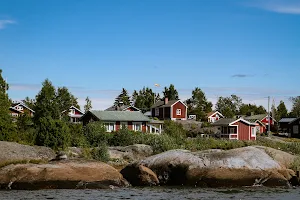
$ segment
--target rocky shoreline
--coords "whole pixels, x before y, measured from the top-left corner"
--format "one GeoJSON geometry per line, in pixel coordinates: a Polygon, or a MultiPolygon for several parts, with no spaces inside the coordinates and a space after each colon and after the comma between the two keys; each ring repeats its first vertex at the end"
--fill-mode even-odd
{"type": "MultiPolygon", "coordinates": [[[[299,184],[299,179],[294,171],[289,168],[296,158],[296,156],[290,154],[279,150],[260,146],[252,146],[234,149],[225,151],[221,150],[210,150],[195,152],[178,149],[169,151],[154,155],[150,146],[137,144],[126,147],[111,147],[108,152],[113,159],[108,163],[75,158],[80,153],[79,149],[71,149],[73,158],[66,159],[55,161],[49,161],[48,163],[36,164],[31,163],[23,164],[10,164],[0,167],[0,189],[86,189],[101,189],[134,186],[161,186],[165,185],[172,186],[215,187],[265,186],[283,186],[288,187],[299,184]]],[[[51,149],[44,147],[33,147],[14,143],[0,142],[0,162],[13,162],[15,160],[30,159],[57,160],[54,153],[51,149]]]]}

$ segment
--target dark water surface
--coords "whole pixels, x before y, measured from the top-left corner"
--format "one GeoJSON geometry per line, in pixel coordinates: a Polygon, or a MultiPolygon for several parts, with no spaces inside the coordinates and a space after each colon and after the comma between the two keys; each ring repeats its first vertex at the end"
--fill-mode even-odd
{"type": "Polygon", "coordinates": [[[192,188],[182,188],[155,187],[151,188],[126,188],[111,190],[48,190],[26,191],[19,190],[5,191],[0,191],[0,200],[40,200],[44,199],[81,200],[103,199],[107,200],[122,199],[151,200],[155,199],[162,200],[180,200],[184,199],[191,200],[201,199],[201,200],[224,199],[231,199],[233,200],[238,199],[277,200],[300,200],[300,189],[266,188],[249,188],[227,189],[214,189],[192,188]]]}

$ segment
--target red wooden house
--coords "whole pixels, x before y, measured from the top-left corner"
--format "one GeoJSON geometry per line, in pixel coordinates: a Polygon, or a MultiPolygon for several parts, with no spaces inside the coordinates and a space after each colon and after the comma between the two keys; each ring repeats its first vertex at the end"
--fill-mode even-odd
{"type": "Polygon", "coordinates": [[[223,118],[213,123],[213,126],[217,126],[220,134],[220,137],[223,138],[232,140],[256,140],[256,134],[257,130],[256,127],[256,123],[252,123],[246,120],[241,118],[237,119],[233,119],[223,118]]]}
{"type": "Polygon", "coordinates": [[[79,119],[83,116],[84,112],[83,112],[79,109],[74,106],[72,106],[68,109],[70,110],[66,110],[61,113],[66,114],[70,117],[69,118],[71,123],[79,123],[80,121],[79,119]]]}
{"type": "MultiPolygon", "coordinates": [[[[260,127],[260,133],[265,133],[267,131],[269,124],[269,119],[268,114],[262,114],[258,115],[252,115],[244,118],[245,120],[260,121],[263,125],[263,127],[260,127]]],[[[274,125],[275,121],[270,115],[270,123],[271,127],[274,125]]]]}
{"type": "Polygon", "coordinates": [[[168,98],[165,98],[165,100],[156,102],[151,108],[151,116],[154,117],[155,117],[161,120],[187,120],[187,107],[182,101],[178,100],[170,100],[169,102],[168,98]]]}
{"type": "Polygon", "coordinates": [[[213,123],[217,121],[222,118],[224,118],[224,117],[221,113],[217,111],[214,111],[207,114],[207,116],[208,122],[213,123]]]}
{"type": "Polygon", "coordinates": [[[10,108],[10,113],[13,117],[17,117],[21,114],[25,114],[25,113],[32,117],[33,117],[33,116],[35,112],[35,111],[30,108],[22,102],[13,102],[10,108]]]}

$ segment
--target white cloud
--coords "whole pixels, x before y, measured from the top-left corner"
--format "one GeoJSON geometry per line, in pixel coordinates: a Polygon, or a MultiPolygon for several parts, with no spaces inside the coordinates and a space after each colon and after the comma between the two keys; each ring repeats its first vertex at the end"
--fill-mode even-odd
{"type": "Polygon", "coordinates": [[[300,2],[295,0],[261,0],[253,2],[254,1],[252,1],[247,4],[248,6],[262,9],[273,12],[287,14],[292,14],[299,15],[300,13],[300,2]]]}
{"type": "Polygon", "coordinates": [[[8,24],[15,24],[16,22],[12,20],[0,20],[0,29],[4,29],[8,24]]]}

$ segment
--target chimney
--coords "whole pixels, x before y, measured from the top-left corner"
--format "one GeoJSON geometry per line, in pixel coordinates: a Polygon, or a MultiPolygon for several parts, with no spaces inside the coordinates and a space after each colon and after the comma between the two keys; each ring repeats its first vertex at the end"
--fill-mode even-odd
{"type": "Polygon", "coordinates": [[[167,103],[168,105],[168,98],[166,97],[164,101],[165,106],[167,103]]]}

